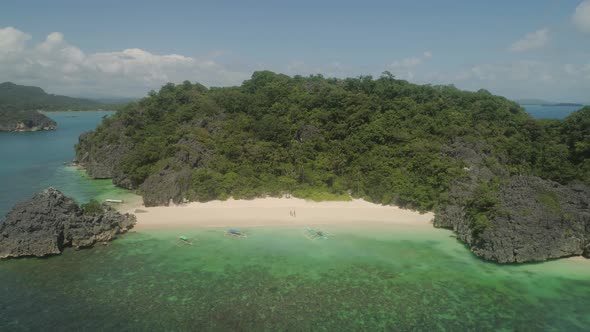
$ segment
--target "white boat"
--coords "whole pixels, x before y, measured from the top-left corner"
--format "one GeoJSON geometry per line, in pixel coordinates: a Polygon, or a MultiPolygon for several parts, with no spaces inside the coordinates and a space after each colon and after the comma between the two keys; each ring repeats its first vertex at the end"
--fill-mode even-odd
{"type": "Polygon", "coordinates": [[[110,203],[123,203],[123,200],[117,199],[106,199],[105,202],[110,203]]]}

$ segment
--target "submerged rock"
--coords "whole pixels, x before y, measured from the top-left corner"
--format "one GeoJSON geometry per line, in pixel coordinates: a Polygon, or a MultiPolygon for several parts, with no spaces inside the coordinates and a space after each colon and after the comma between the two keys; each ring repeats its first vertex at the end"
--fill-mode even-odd
{"type": "Polygon", "coordinates": [[[122,214],[105,205],[100,206],[102,211],[91,213],[85,213],[83,209],[70,198],[54,188],[49,188],[36,194],[30,199],[16,205],[0,225],[0,258],[28,256],[35,256],[39,257],[61,253],[65,247],[83,248],[93,246],[95,243],[109,241],[115,238],[117,234],[123,233],[133,227],[136,221],[135,216],[128,214],[122,214]]]}

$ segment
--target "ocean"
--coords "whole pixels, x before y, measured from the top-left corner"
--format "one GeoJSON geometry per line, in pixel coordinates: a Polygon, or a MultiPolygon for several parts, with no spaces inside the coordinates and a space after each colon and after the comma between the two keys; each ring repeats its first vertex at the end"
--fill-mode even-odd
{"type": "MultiPolygon", "coordinates": [[[[499,265],[478,259],[448,231],[438,229],[385,231],[360,225],[326,227],[333,236],[326,240],[308,241],[301,229],[293,227],[247,228],[248,238],[227,238],[222,229],[143,231],[126,234],[107,245],[79,251],[68,249],[61,255],[42,259],[29,258],[0,261],[0,331],[208,331],[281,331],[391,331],[423,330],[427,331],[502,330],[535,331],[541,330],[584,331],[590,326],[590,262],[582,259],[564,259],[535,264],[499,265]],[[180,234],[191,239],[192,246],[178,241],[180,234]]],[[[88,179],[83,173],[64,164],[73,158],[73,147],[79,134],[96,126],[105,113],[50,113],[60,127],[54,132],[0,134],[0,151],[4,157],[0,165],[0,207],[5,213],[12,204],[49,185],[56,187],[81,202],[97,197],[124,197],[128,192],[115,188],[109,181],[88,179]]]]}
{"type": "Polygon", "coordinates": [[[94,129],[104,116],[109,116],[113,112],[54,112],[46,114],[58,123],[58,129],[54,131],[12,133],[0,132],[0,154],[2,158],[0,164],[0,216],[4,216],[14,204],[31,196],[39,190],[52,186],[75,198],[78,202],[83,203],[95,197],[108,194],[120,195],[127,192],[113,186],[110,180],[102,180],[90,181],[84,173],[71,166],[67,166],[74,158],[74,145],[78,142],[78,138],[81,133],[94,129]]]}
{"type": "Polygon", "coordinates": [[[521,105],[526,111],[534,117],[541,119],[563,119],[571,113],[576,111],[582,108],[581,106],[553,106],[531,105],[521,105]]]}

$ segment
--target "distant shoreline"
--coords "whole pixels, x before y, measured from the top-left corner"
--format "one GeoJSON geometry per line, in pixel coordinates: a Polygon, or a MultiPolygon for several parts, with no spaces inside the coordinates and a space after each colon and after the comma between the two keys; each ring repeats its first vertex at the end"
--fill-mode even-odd
{"type": "Polygon", "coordinates": [[[586,105],[582,104],[570,103],[566,103],[546,104],[533,104],[528,103],[524,104],[519,104],[522,106],[533,106],[552,107],[583,107],[586,105]]]}

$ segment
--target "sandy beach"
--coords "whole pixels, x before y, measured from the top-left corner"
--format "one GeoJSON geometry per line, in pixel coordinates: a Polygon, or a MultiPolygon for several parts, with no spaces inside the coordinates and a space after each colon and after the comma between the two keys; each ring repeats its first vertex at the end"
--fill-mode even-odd
{"type": "Polygon", "coordinates": [[[259,198],[252,200],[239,200],[213,201],[204,203],[194,202],[186,204],[166,207],[145,207],[134,204],[127,206],[122,210],[136,215],[138,220],[135,230],[205,227],[244,227],[277,226],[332,225],[342,225],[385,226],[389,225],[409,229],[432,229],[433,213],[420,214],[419,212],[403,209],[393,206],[386,206],[375,204],[362,200],[355,200],[344,202],[314,202],[296,198],[259,198]]]}

